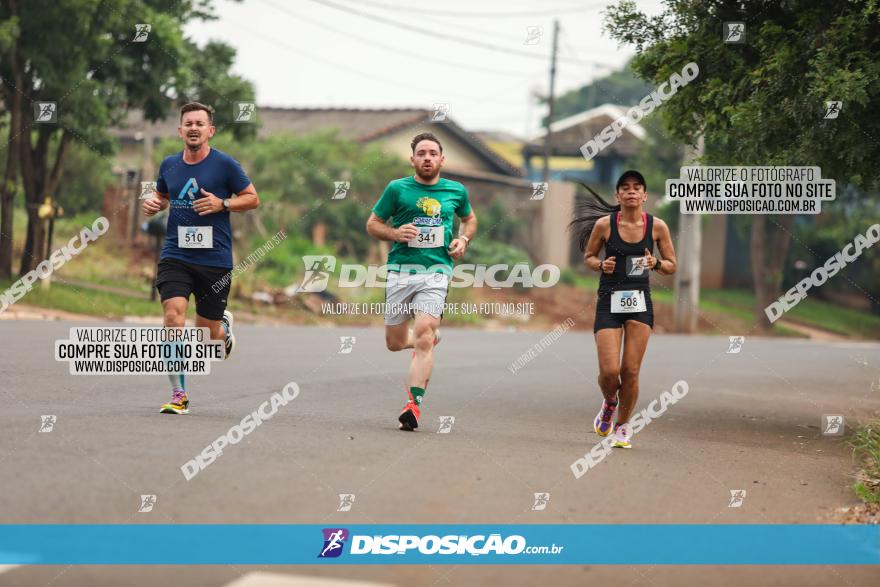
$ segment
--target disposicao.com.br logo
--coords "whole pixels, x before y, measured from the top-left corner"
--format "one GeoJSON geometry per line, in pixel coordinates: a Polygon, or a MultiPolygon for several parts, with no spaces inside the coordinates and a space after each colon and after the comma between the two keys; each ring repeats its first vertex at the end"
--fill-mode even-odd
{"type": "MultiPolygon", "coordinates": [[[[527,263],[485,265],[481,264],[460,263],[451,268],[447,265],[439,264],[428,266],[416,264],[393,264],[377,265],[339,264],[337,286],[341,288],[383,288],[388,284],[389,275],[418,273],[425,274],[443,274],[449,276],[449,287],[454,288],[481,287],[487,286],[494,289],[518,287],[529,288],[548,288],[557,284],[562,273],[558,266],[550,264],[543,264],[532,267],[527,263]]],[[[333,255],[313,256],[303,256],[305,271],[302,283],[292,293],[307,292],[313,293],[325,291],[332,275],[336,272],[337,260],[333,255]]]]}
{"type": "Polygon", "coordinates": [[[470,535],[451,534],[443,535],[428,534],[424,535],[406,534],[350,535],[348,529],[342,528],[323,528],[323,547],[317,558],[337,558],[343,553],[346,542],[350,544],[348,551],[349,555],[467,555],[476,556],[487,555],[560,554],[565,546],[555,544],[544,546],[529,546],[523,536],[515,534],[504,536],[498,533],[470,535]]]}

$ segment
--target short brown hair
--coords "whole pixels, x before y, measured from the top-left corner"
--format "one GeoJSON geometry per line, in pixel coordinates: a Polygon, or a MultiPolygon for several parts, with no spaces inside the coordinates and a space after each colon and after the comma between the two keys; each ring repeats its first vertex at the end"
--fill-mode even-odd
{"type": "Polygon", "coordinates": [[[214,111],[213,107],[203,104],[199,102],[190,102],[183,105],[180,109],[180,115],[181,121],[184,114],[189,112],[196,111],[205,111],[208,115],[209,121],[213,126],[213,119],[214,111]]]}
{"type": "Polygon", "coordinates": [[[414,155],[415,149],[419,142],[425,140],[429,140],[437,144],[441,153],[443,152],[442,145],[439,140],[434,134],[429,132],[419,134],[414,137],[411,143],[411,148],[414,155]]]}

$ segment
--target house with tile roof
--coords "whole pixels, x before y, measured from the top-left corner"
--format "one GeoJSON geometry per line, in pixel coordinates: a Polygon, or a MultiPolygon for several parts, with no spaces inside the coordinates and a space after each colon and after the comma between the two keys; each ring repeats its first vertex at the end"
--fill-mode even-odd
{"type": "MultiPolygon", "coordinates": [[[[257,112],[259,123],[257,138],[279,133],[309,134],[335,128],[340,136],[364,143],[377,143],[387,152],[408,159],[411,154],[410,143],[413,136],[422,132],[433,132],[441,140],[447,160],[443,173],[445,177],[464,183],[468,188],[472,201],[478,208],[495,200],[501,200],[505,208],[525,219],[528,229],[518,244],[527,251],[536,263],[552,263],[564,267],[569,265],[570,244],[564,230],[560,230],[570,216],[573,208],[574,186],[560,182],[547,192],[553,197],[535,198],[532,182],[518,166],[499,154],[477,135],[466,130],[450,118],[434,122],[435,111],[424,108],[286,108],[258,107],[257,112]]],[[[145,120],[140,111],[130,111],[125,121],[110,132],[121,143],[116,163],[129,177],[153,178],[156,172],[151,153],[153,147],[162,139],[177,136],[178,117],[173,110],[166,119],[153,123],[145,120]]]]}

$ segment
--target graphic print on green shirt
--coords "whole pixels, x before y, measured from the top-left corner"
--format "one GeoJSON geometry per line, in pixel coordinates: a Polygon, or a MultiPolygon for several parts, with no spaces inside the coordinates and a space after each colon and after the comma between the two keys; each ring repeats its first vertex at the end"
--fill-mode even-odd
{"type": "Polygon", "coordinates": [[[466,188],[461,183],[443,178],[433,185],[426,185],[418,182],[411,176],[390,182],[372,210],[381,220],[391,219],[391,225],[396,228],[412,222],[420,232],[412,242],[394,242],[387,261],[389,271],[401,271],[405,273],[452,273],[453,261],[448,252],[453,236],[453,216],[465,217],[471,214],[471,207],[466,188]]]}

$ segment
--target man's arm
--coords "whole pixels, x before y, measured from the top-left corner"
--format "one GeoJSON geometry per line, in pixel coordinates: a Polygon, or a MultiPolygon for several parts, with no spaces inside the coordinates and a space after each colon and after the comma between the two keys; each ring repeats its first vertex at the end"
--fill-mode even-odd
{"type": "Polygon", "coordinates": [[[454,259],[458,259],[463,256],[469,244],[469,242],[476,234],[478,222],[475,213],[471,212],[468,216],[462,217],[460,220],[459,237],[454,239],[450,244],[449,254],[454,259]]]}
{"type": "Polygon", "coordinates": [[[398,228],[394,228],[378,217],[375,213],[372,212],[366,224],[366,231],[373,237],[380,240],[396,242],[405,242],[414,238],[419,233],[413,224],[405,224],[398,228]]]}
{"type": "MultiPolygon", "coordinates": [[[[232,212],[242,212],[257,208],[259,204],[259,197],[252,183],[234,197],[230,197],[228,210],[232,212]]],[[[193,208],[199,215],[205,215],[220,212],[224,209],[223,199],[217,197],[213,194],[204,189],[200,189],[202,196],[194,201],[193,208]]]]}
{"type": "Polygon", "coordinates": [[[254,185],[251,182],[245,189],[240,192],[233,198],[231,198],[228,209],[232,212],[242,212],[257,208],[260,203],[259,197],[254,185]]]}
{"type": "Polygon", "coordinates": [[[146,217],[150,217],[162,210],[168,207],[170,202],[168,193],[163,193],[156,191],[151,199],[143,200],[142,209],[146,217]]]}

